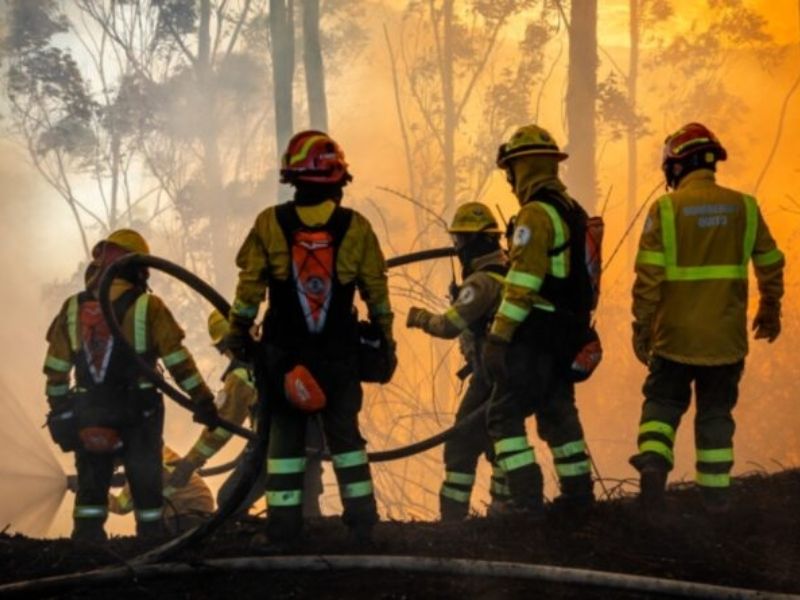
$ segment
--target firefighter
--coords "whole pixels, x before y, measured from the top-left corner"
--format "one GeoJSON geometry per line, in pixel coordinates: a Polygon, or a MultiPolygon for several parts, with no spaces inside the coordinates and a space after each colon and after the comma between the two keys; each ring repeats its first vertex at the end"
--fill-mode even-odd
{"type": "MultiPolygon", "coordinates": [[[[118,258],[130,253],[149,254],[148,246],[140,234],[130,229],[119,229],[94,246],[92,264],[87,271],[87,290],[67,299],[47,332],[48,349],[44,369],[47,381],[46,392],[52,415],[74,415],[70,429],[75,439],[67,448],[75,450],[78,486],[75,502],[72,539],[84,541],[102,541],[106,539],[104,527],[108,512],[107,499],[116,456],[124,465],[134,503],[138,536],[157,537],[162,534],[162,437],[164,410],[162,397],[152,385],[140,376],[136,368],[112,338],[96,298],[98,282],[105,268],[118,258]],[[74,386],[69,385],[72,372],[74,386]]],[[[154,365],[159,358],[181,387],[195,401],[195,421],[213,425],[217,418],[212,396],[197,370],[193,359],[182,343],[184,334],[161,299],[147,292],[148,269],[131,266],[113,281],[110,292],[113,306],[127,339],[143,359],[154,365]]]]}
{"type": "Polygon", "coordinates": [[[271,419],[267,471],[267,535],[273,541],[284,542],[296,539],[302,528],[303,475],[306,467],[305,436],[309,412],[320,412],[344,508],[343,520],[357,538],[369,539],[378,517],[364,440],[359,432],[358,417],[362,402],[358,355],[359,338],[357,319],[352,302],[357,289],[368,307],[370,323],[381,331],[389,378],[396,364],[385,261],[370,223],[358,212],[340,206],[345,185],[351,180],[341,147],[325,133],[317,131],[303,131],[293,136],[282,159],[281,181],[295,187],[294,200],[262,211],[235,259],[240,270],[236,296],[229,318],[231,330],[226,339],[227,347],[240,356],[252,350],[251,326],[266,292],[270,295],[264,322],[261,345],[253,360],[262,361],[266,382],[263,390],[271,419]]]}
{"type": "MultiPolygon", "coordinates": [[[[452,236],[462,269],[462,284],[455,295],[453,303],[443,314],[434,314],[422,308],[412,307],[408,314],[406,326],[421,329],[433,336],[448,339],[459,337],[461,349],[471,371],[470,382],[456,414],[456,425],[488,401],[492,388],[484,372],[480,357],[488,327],[500,302],[504,277],[508,269],[506,255],[500,245],[501,231],[490,209],[482,203],[470,202],[458,207],[448,231],[452,236]]],[[[444,447],[445,479],[440,490],[440,516],[443,521],[461,520],[468,516],[471,492],[474,484],[478,458],[483,452],[492,462],[493,452],[486,428],[485,418],[481,418],[446,441],[444,447]]],[[[507,501],[507,487],[501,470],[494,465],[490,488],[493,503],[507,501]]]]}
{"type": "Polygon", "coordinates": [[[695,422],[696,476],[705,507],[711,512],[727,509],[733,454],[734,421],[731,412],[737,402],[738,388],[748,348],[746,317],[748,294],[748,265],[752,260],[760,294],[759,307],[752,324],[756,338],[773,342],[780,333],[784,261],[753,197],[718,185],[715,180],[716,162],[726,160],[727,153],[714,134],[700,123],[690,123],[665,139],[662,166],[669,192],[651,205],[640,241],[633,290],[633,347],[637,358],[650,369],[642,391],[645,397],[638,435],[638,453],[630,461],[641,474],[641,503],[649,510],[662,508],[667,475],[673,466],[673,445],[679,421],[691,403],[691,383],[695,386],[697,409],[695,422]]]}
{"type": "MultiPolygon", "coordinates": [[[[223,388],[217,398],[219,416],[228,421],[241,425],[249,415],[252,419],[257,397],[254,378],[250,365],[237,359],[225,346],[224,340],[229,331],[228,321],[219,311],[215,310],[208,315],[208,332],[214,347],[231,361],[222,376],[223,388]]],[[[173,470],[168,483],[172,487],[181,488],[194,479],[194,473],[226,445],[233,434],[222,426],[215,429],[205,428],[186,456],[174,458],[173,470]]],[[[306,516],[320,516],[318,497],[322,493],[320,452],[316,452],[317,459],[312,468],[308,470],[309,476],[314,473],[318,476],[311,483],[316,494],[307,494],[304,510],[306,516]]],[[[254,483],[251,493],[242,504],[240,510],[246,512],[263,494],[266,473],[254,483]]],[[[238,468],[221,487],[218,498],[221,505],[241,476],[238,468]]]]}
{"type": "Polygon", "coordinates": [[[521,207],[516,217],[510,252],[510,267],[505,279],[503,298],[491,326],[483,352],[484,366],[497,384],[488,408],[488,425],[497,463],[504,470],[512,499],[510,509],[539,514],[543,505],[543,487],[542,472],[526,436],[525,418],[535,412],[539,436],[550,446],[561,490],[556,506],[579,510],[589,507],[594,499],[589,458],[575,402],[574,383],[570,375],[570,363],[576,350],[575,335],[588,327],[591,301],[578,283],[584,282],[585,266],[572,262],[579,254],[577,244],[584,244],[584,232],[570,231],[585,221],[585,213],[568,194],[558,175],[558,163],[567,158],[547,131],[536,125],[520,127],[498,150],[497,166],[504,170],[521,207]]]}
{"type": "MultiPolygon", "coordinates": [[[[183,486],[177,487],[172,485],[170,481],[175,469],[172,463],[179,460],[180,456],[168,446],[163,445],[162,466],[163,496],[165,501],[164,514],[164,520],[171,525],[174,532],[179,533],[199,524],[209,516],[214,510],[214,499],[211,491],[202,478],[196,473],[191,473],[189,479],[183,486]]],[[[129,482],[122,489],[117,495],[109,494],[108,503],[109,511],[114,514],[123,515],[128,514],[134,509],[134,505],[129,482]]]]}

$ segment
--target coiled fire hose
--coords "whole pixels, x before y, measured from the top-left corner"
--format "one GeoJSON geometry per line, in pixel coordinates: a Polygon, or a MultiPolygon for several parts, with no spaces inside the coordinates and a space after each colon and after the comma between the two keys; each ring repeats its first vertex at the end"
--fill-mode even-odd
{"type": "MultiPolygon", "coordinates": [[[[108,267],[102,277],[99,290],[99,302],[113,336],[139,368],[144,377],[170,398],[186,409],[192,411],[193,405],[192,400],[167,382],[159,371],[147,364],[126,339],[113,311],[110,296],[111,284],[119,272],[132,265],[156,269],[169,275],[186,284],[205,298],[223,314],[228,314],[231,306],[217,291],[193,273],[160,257],[131,254],[121,258],[108,267]]],[[[131,564],[145,564],[161,560],[178,552],[212,533],[240,506],[250,491],[264,461],[268,441],[269,417],[263,394],[259,394],[259,400],[256,410],[256,432],[247,429],[221,419],[220,426],[250,441],[250,451],[242,453],[243,473],[225,503],[219,507],[210,520],[163,545],[134,559],[131,564]]],[[[384,451],[368,453],[369,459],[374,462],[392,460],[409,456],[432,448],[446,440],[455,431],[469,425],[485,413],[482,407],[454,426],[429,438],[410,445],[384,451]]],[[[451,247],[416,252],[392,258],[387,261],[387,267],[392,268],[430,259],[454,256],[456,251],[451,247]]],[[[260,361],[255,360],[256,385],[261,391],[265,388],[259,383],[263,376],[259,367],[260,361]]]]}

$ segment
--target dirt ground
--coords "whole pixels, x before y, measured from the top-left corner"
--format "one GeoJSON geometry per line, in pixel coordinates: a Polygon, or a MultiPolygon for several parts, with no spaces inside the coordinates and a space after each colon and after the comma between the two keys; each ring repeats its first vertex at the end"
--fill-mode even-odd
{"type": "MultiPolygon", "coordinates": [[[[309,522],[304,538],[286,554],[359,554],[452,557],[575,567],[800,594],[800,470],[790,470],[772,475],[755,475],[735,480],[732,509],[725,515],[707,516],[701,508],[697,491],[691,486],[671,486],[666,511],[657,518],[648,520],[631,497],[599,503],[586,517],[576,519],[550,512],[542,523],[516,517],[499,520],[474,518],[458,525],[423,522],[383,522],[377,527],[374,546],[364,548],[351,539],[336,517],[309,522]]],[[[194,574],[190,577],[135,580],[99,587],[82,586],[54,595],[60,598],[179,598],[194,599],[263,597],[284,599],[331,598],[398,600],[416,598],[475,598],[485,600],[511,598],[644,598],[648,595],[510,579],[462,576],[454,577],[374,571],[343,571],[334,573],[244,573],[194,574]]],[[[0,536],[0,584],[121,564],[145,550],[134,538],[114,538],[104,546],[77,545],[67,540],[38,540],[4,534],[0,536]]],[[[228,524],[219,533],[174,559],[190,562],[210,558],[246,556],[264,552],[264,547],[252,544],[262,527],[259,519],[228,524]]]]}

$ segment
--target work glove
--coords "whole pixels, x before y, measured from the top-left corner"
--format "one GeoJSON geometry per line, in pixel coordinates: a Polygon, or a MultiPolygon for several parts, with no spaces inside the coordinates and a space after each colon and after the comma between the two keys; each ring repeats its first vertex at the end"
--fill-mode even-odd
{"type": "Polygon", "coordinates": [[[166,486],[181,488],[187,485],[198,466],[187,458],[184,458],[168,464],[174,468],[166,482],[166,486]]]}
{"type": "Polygon", "coordinates": [[[430,319],[430,314],[426,309],[415,307],[411,307],[407,316],[406,325],[409,328],[424,328],[430,319]]]}
{"type": "Polygon", "coordinates": [[[215,429],[219,424],[219,418],[213,395],[209,393],[200,397],[195,400],[193,410],[193,421],[204,425],[211,429],[215,429]]]}
{"type": "Polygon", "coordinates": [[[632,344],[634,353],[636,357],[643,365],[648,366],[650,361],[652,345],[651,336],[651,325],[639,322],[633,322],[633,329],[632,344]]]}
{"type": "Polygon", "coordinates": [[[487,338],[483,346],[482,357],[484,368],[492,381],[497,382],[504,382],[508,380],[508,371],[506,363],[509,343],[503,339],[490,334],[487,338]]]}
{"type": "Polygon", "coordinates": [[[758,311],[753,320],[752,328],[755,332],[755,339],[766,339],[770,344],[778,337],[781,331],[781,325],[780,302],[769,302],[761,301],[758,311]]]}
{"type": "Polygon", "coordinates": [[[398,365],[398,362],[396,350],[396,342],[392,339],[387,339],[384,352],[387,365],[387,376],[388,374],[387,382],[391,379],[398,365]]]}
{"type": "Polygon", "coordinates": [[[252,323],[234,318],[230,325],[230,329],[227,335],[223,339],[222,343],[224,348],[230,351],[235,358],[243,362],[249,362],[253,353],[254,341],[250,333],[250,327],[252,323]]]}

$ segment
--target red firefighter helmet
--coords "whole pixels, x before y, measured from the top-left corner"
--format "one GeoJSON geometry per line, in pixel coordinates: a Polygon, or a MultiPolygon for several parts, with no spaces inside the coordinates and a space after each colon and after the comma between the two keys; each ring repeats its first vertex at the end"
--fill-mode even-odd
{"type": "Polygon", "coordinates": [[[699,123],[689,123],[665,139],[662,161],[663,165],[670,161],[680,161],[693,154],[700,152],[707,152],[712,153],[712,157],[704,162],[711,163],[718,160],[723,161],[727,159],[727,152],[713,133],[706,127],[699,123]]]}
{"type": "Polygon", "coordinates": [[[329,136],[323,132],[315,130],[308,130],[297,133],[292,137],[282,158],[282,163],[280,173],[282,183],[294,184],[300,182],[343,185],[353,179],[348,171],[348,167],[342,148],[329,136]]]}

